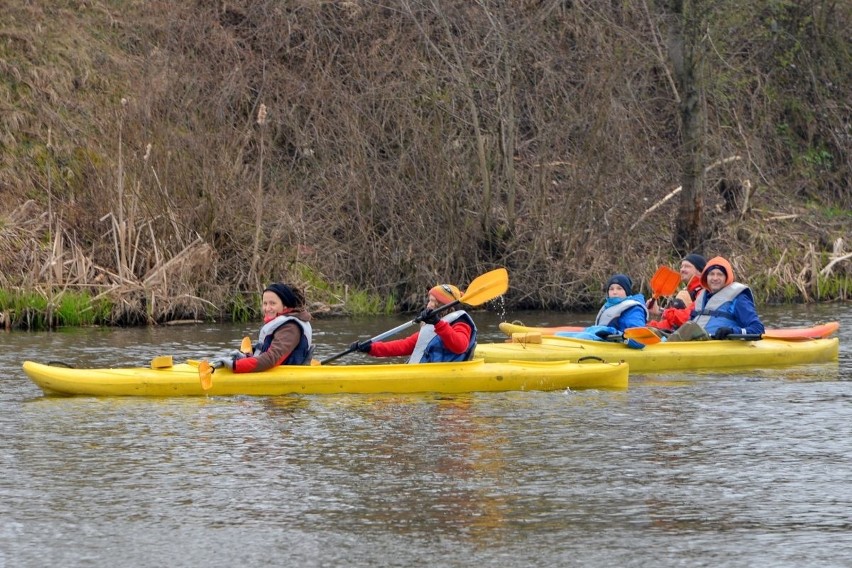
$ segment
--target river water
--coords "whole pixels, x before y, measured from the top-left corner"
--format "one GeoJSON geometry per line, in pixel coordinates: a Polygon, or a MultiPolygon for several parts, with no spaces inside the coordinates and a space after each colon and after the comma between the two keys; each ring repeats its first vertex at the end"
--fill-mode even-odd
{"type": "MultiPolygon", "coordinates": [[[[852,548],[852,305],[765,307],[761,314],[768,327],[810,325],[818,321],[841,320],[840,363],[720,373],[632,375],[628,391],[519,392],[454,396],[313,396],[147,399],[138,398],[46,397],[20,371],[23,360],[62,360],[79,367],[145,365],[153,356],[171,354],[178,361],[238,346],[241,336],[256,333],[255,325],[207,325],[129,329],[72,329],[49,333],[0,333],[0,567],[85,566],[498,566],[502,567],[603,566],[850,566],[852,548]]],[[[342,351],[353,339],[372,336],[406,321],[402,316],[356,320],[320,320],[315,323],[320,358],[342,351]]],[[[534,325],[587,325],[594,315],[539,312],[501,314],[477,311],[481,342],[504,340],[496,325],[502,319],[534,325]]],[[[335,364],[364,361],[363,355],[353,353],[335,364]]]]}

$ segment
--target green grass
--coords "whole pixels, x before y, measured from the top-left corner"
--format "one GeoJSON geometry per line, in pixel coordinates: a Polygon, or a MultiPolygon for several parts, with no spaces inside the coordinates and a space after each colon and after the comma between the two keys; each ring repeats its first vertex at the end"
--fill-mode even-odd
{"type": "Polygon", "coordinates": [[[297,263],[292,267],[297,273],[300,281],[306,282],[309,287],[311,297],[307,298],[308,302],[317,301],[332,305],[343,303],[346,312],[353,315],[366,315],[391,314],[396,311],[397,300],[393,295],[385,297],[363,291],[348,289],[343,285],[327,281],[310,266],[301,263],[297,263]]]}
{"type": "Polygon", "coordinates": [[[230,306],[230,316],[232,321],[241,323],[245,323],[254,320],[258,312],[258,308],[254,307],[260,304],[259,298],[256,294],[252,294],[247,300],[246,295],[240,294],[231,299],[230,306]]]}
{"type": "Polygon", "coordinates": [[[8,315],[11,327],[18,329],[33,330],[43,330],[61,326],[74,327],[93,325],[111,324],[112,302],[103,299],[95,300],[87,293],[65,291],[50,300],[43,293],[0,290],[0,310],[8,315]]]}

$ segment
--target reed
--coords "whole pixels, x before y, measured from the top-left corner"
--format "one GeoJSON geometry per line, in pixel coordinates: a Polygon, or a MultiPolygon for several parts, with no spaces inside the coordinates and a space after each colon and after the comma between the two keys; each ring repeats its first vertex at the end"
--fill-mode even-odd
{"type": "MultiPolygon", "coordinates": [[[[497,265],[508,267],[513,281],[506,303],[513,308],[581,309],[600,303],[600,283],[617,270],[646,283],[658,265],[679,260],[671,240],[681,165],[680,116],[663,54],[627,46],[655,46],[662,31],[650,23],[670,21],[662,4],[620,2],[614,12],[607,3],[503,2],[489,8],[464,0],[401,4],[396,11],[377,3],[358,3],[358,15],[333,3],[302,3],[297,11],[282,11],[274,0],[259,0],[211,10],[205,3],[171,2],[152,12],[146,3],[125,3],[120,27],[104,18],[101,10],[67,10],[57,19],[38,2],[5,2],[0,59],[0,100],[8,103],[0,114],[0,288],[87,293],[110,308],[110,322],[156,324],[174,319],[257,318],[257,290],[265,282],[282,279],[303,287],[315,313],[342,314],[412,310],[435,281],[463,282],[497,265]],[[103,53],[109,74],[89,56],[103,53]],[[55,112],[60,100],[75,101],[62,113],[55,112]]],[[[767,18],[759,3],[726,3],[706,26],[717,53],[707,60],[707,146],[713,156],[749,156],[706,171],[704,253],[742,259],[736,274],[759,291],[760,301],[822,301],[849,297],[849,248],[832,244],[849,233],[849,146],[836,132],[848,99],[837,86],[849,75],[848,11],[833,12],[833,3],[786,3],[791,17],[767,18]],[[727,211],[721,187],[754,183],[747,206],[727,211]],[[760,97],[754,97],[754,78],[765,78],[760,97]]],[[[46,325],[60,317],[71,322],[58,301],[43,307],[46,325]]]]}

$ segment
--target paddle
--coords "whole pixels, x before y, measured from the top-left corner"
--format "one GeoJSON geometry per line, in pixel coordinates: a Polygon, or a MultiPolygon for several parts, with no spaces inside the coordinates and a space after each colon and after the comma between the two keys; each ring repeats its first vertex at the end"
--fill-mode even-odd
{"type": "MultiPolygon", "coordinates": [[[[198,371],[202,389],[206,391],[212,388],[212,375],[215,369],[222,366],[222,361],[215,361],[212,364],[206,360],[202,360],[198,365],[198,371]]],[[[240,352],[244,354],[249,355],[253,353],[253,346],[250,337],[246,336],[241,341],[240,352]]]]}
{"type": "MultiPolygon", "coordinates": [[[[793,328],[783,329],[776,330],[768,329],[762,334],[730,334],[723,339],[754,341],[764,339],[777,339],[789,341],[805,341],[814,339],[814,333],[812,328],[793,328]]],[[[649,328],[645,327],[636,327],[625,330],[623,334],[625,338],[633,339],[645,345],[652,345],[660,342],[661,338],[649,328]]]]}
{"type": "Polygon", "coordinates": [[[680,274],[667,266],[660,266],[652,277],[650,282],[652,293],[652,297],[649,303],[650,308],[657,302],[658,298],[671,295],[676,291],[680,283],[680,274]]]}
{"type": "MultiPolygon", "coordinates": [[[[653,344],[650,339],[646,340],[649,342],[643,342],[628,336],[627,331],[626,329],[624,333],[607,335],[604,340],[608,342],[621,343],[632,349],[644,349],[645,345],[653,344]]],[[[640,328],[632,328],[635,329],[642,329],[640,328]]]]}
{"type": "Polygon", "coordinates": [[[623,333],[624,337],[629,340],[634,340],[644,345],[652,345],[661,342],[661,338],[649,328],[644,327],[627,328],[623,333]]]}
{"type": "MultiPolygon", "coordinates": [[[[472,281],[460,299],[436,308],[428,313],[426,317],[460,304],[465,304],[471,306],[478,306],[505,293],[508,288],[508,274],[506,268],[498,268],[482,275],[472,281]]],[[[374,337],[368,341],[372,342],[381,341],[398,333],[422,321],[424,317],[419,316],[414,319],[374,337]]],[[[353,352],[357,348],[351,347],[346,350],[322,360],[320,364],[325,364],[353,352]]]]}

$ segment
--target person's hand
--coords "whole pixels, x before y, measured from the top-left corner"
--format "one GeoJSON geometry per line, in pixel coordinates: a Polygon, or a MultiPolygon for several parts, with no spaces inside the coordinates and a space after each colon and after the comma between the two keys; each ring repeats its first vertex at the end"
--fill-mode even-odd
{"type": "Polygon", "coordinates": [[[735,333],[734,329],[730,327],[721,327],[717,329],[713,335],[713,339],[726,339],[730,335],[735,333]]]}
{"type": "Polygon", "coordinates": [[[437,312],[433,311],[428,308],[421,311],[418,317],[419,320],[427,324],[435,325],[440,319],[437,312]]]}
{"type": "Polygon", "coordinates": [[[371,340],[366,340],[361,342],[357,341],[353,342],[350,346],[350,349],[361,352],[365,353],[369,353],[371,348],[372,342],[371,340]]]}
{"type": "Polygon", "coordinates": [[[245,358],[250,356],[240,351],[232,351],[230,355],[231,359],[236,360],[245,358]]]}
{"type": "Polygon", "coordinates": [[[670,306],[671,308],[676,309],[682,309],[686,307],[686,304],[679,298],[675,298],[672,302],[670,306]]]}
{"type": "Polygon", "coordinates": [[[659,304],[653,297],[646,302],[646,307],[651,315],[657,316],[661,313],[661,309],[659,304]]]}
{"type": "Polygon", "coordinates": [[[226,357],[221,357],[215,360],[215,362],[220,364],[220,366],[225,367],[232,371],[234,367],[234,357],[230,356],[224,356],[226,357]]]}
{"type": "Polygon", "coordinates": [[[601,339],[605,341],[607,341],[610,337],[612,335],[617,335],[617,333],[613,334],[611,330],[609,329],[603,329],[596,331],[594,334],[601,339]]]}

